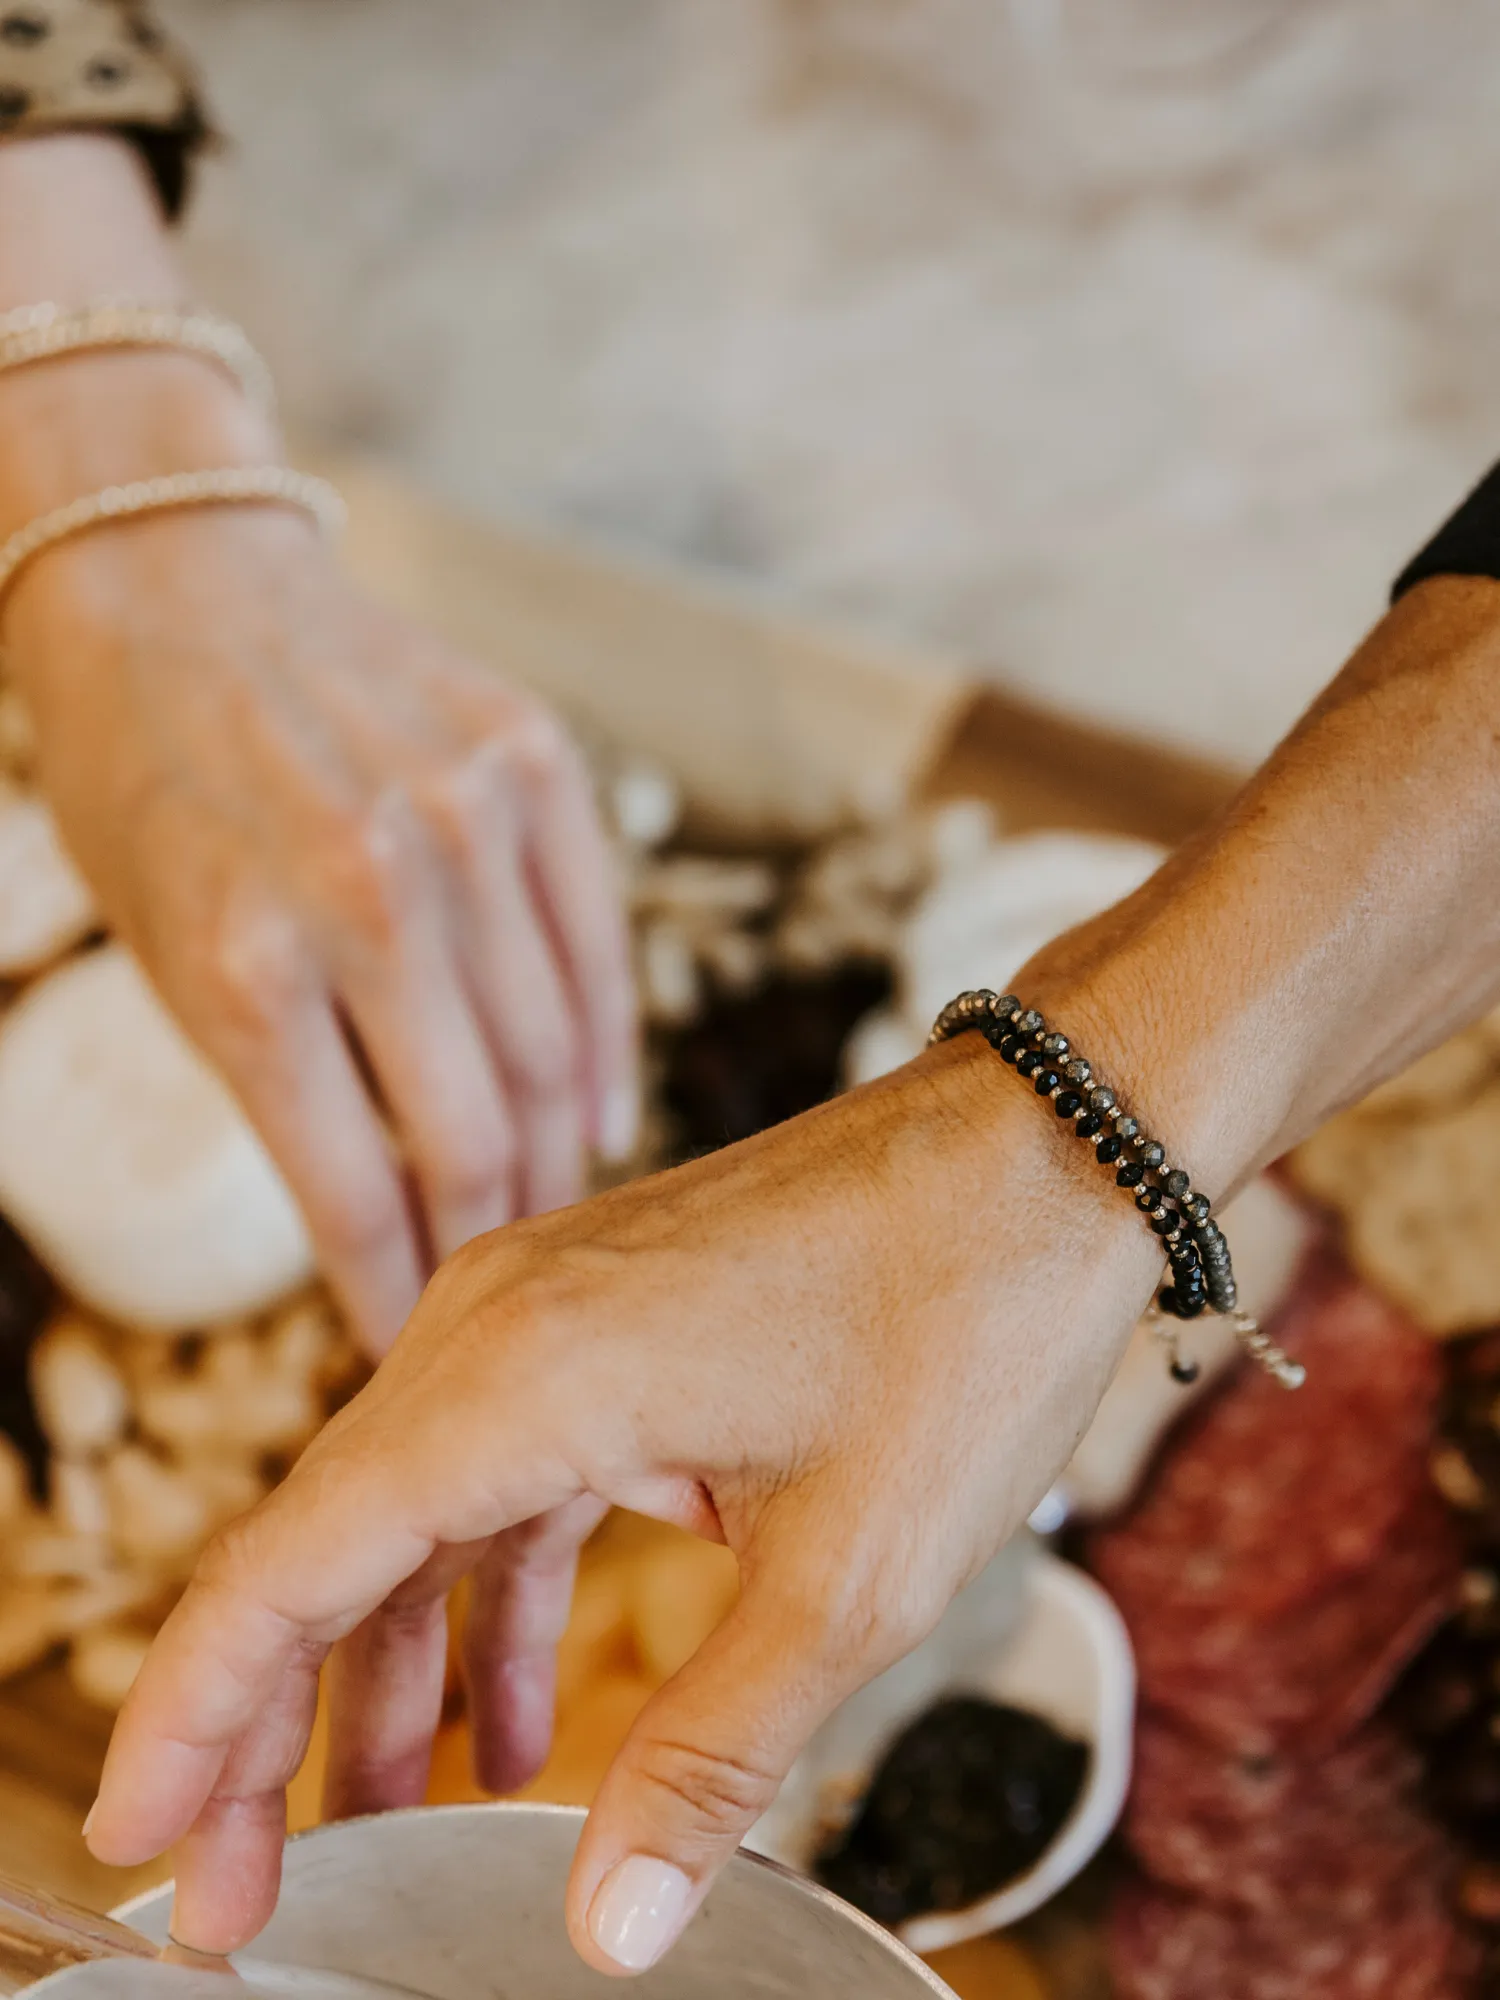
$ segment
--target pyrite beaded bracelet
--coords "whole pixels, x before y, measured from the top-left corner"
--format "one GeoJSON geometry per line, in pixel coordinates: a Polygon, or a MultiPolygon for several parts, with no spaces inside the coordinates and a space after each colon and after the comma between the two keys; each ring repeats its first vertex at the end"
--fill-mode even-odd
{"type": "Polygon", "coordinates": [[[1159,1292],[1150,1313],[1169,1345],[1171,1373],[1180,1382],[1194,1381],[1199,1367],[1183,1357],[1175,1321],[1189,1321],[1208,1309],[1229,1319],[1244,1348],[1280,1385],[1294,1390],[1306,1375],[1239,1305],[1229,1245],[1213,1216],[1209,1198],[1193,1189],[1187,1172],[1169,1164],[1165,1149],[1119,1104],[1115,1091],[1095,1078],[1091,1062],[1074,1052],[1067,1037],[1051,1029],[1038,1010],[1025,1008],[1017,997],[983,989],[963,993],[942,1010],[928,1038],[932,1044],[974,1029],[1052,1105],[1058,1118],[1072,1121],[1076,1136],[1092,1144],[1099,1164],[1114,1168],[1116,1183],[1129,1194],[1161,1240],[1171,1271],[1171,1282],[1159,1292]]]}

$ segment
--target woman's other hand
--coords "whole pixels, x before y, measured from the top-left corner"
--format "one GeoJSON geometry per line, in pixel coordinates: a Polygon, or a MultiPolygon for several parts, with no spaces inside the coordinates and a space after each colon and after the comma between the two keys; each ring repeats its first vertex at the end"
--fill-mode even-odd
{"type": "MultiPolygon", "coordinates": [[[[625,923],[586,774],[563,730],[534,700],[353,592],[306,518],[276,508],[240,506],[114,523],[44,552],[19,577],[4,603],[6,657],[38,724],[43,784],[108,922],[133,946],[169,1005],[233,1086],[305,1208],[321,1261],[372,1354],[393,1340],[435,1262],[476,1233],[578,1197],[586,1147],[627,1152],[635,1114],[634,1020],[625,923]]],[[[210,361],[166,349],[80,353],[0,374],[0,539],[56,507],[117,482],[279,458],[276,430],[210,361]]],[[[109,135],[56,133],[0,146],[0,307],[124,298],[167,304],[186,295],[171,244],[134,149],[109,135]]]]}
{"type": "MultiPolygon", "coordinates": [[[[43,781],[62,828],[111,925],[132,945],[169,1005],[235,1089],[303,1205],[321,1262],[372,1352],[394,1339],[434,1261],[496,1225],[578,1199],[588,1148],[629,1149],[634,1105],[632,1004],[626,938],[611,859],[579,755],[553,717],[529,696],[354,593],[307,521],[259,507],[201,511],[114,527],[51,551],[22,579],[8,608],[7,637],[37,720],[43,781]]],[[[71,384],[57,364],[54,394],[82,395],[80,358],[71,384]]],[[[164,379],[203,367],[164,356],[164,379]]],[[[185,392],[222,394],[212,379],[185,392]]]]}

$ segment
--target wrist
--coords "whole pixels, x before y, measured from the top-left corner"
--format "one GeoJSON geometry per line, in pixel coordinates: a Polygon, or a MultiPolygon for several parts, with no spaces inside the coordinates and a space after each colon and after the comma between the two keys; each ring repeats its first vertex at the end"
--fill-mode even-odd
{"type": "Polygon", "coordinates": [[[183,297],[183,280],[170,237],[138,150],[118,134],[102,131],[60,131],[8,139],[0,148],[0,311],[47,301],[68,308],[106,297],[136,297],[166,303],[183,297]]]}
{"type": "Polygon", "coordinates": [[[133,349],[90,351],[35,363],[0,376],[0,540],[39,516],[102,487],[174,472],[280,460],[279,441],[274,427],[246,401],[236,384],[208,358],[170,350],[133,349]]]}
{"type": "MultiPolygon", "coordinates": [[[[1165,1148],[1168,1165],[1186,1170],[1192,1184],[1219,1208],[1279,1151],[1289,1108],[1285,1068],[1273,1060],[1258,1025],[1252,997],[1228,971],[1180,950],[1178,912],[1171,898],[1163,896],[1160,908],[1137,907],[1131,914],[1141,927],[1134,933],[1115,911],[1089,929],[1093,937],[1072,934],[1034,960],[1010,984],[1028,1007],[1036,1007],[1092,1065],[1095,1081],[1112,1088],[1120,1106],[1165,1148]]],[[[1106,1182],[1113,1178],[1090,1159],[1088,1163],[1106,1182]]]]}

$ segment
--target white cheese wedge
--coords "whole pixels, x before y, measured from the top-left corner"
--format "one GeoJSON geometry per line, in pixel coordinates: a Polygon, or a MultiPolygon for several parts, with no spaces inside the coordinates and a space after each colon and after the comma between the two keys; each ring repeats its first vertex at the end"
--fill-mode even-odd
{"type": "Polygon", "coordinates": [[[310,1278],[313,1252],[300,1212],[262,1144],[225,1085],[178,1028],[125,948],[115,945],[79,957],[36,983],[0,1023],[0,1205],[62,1282],[79,1300],[113,1319],[161,1331],[199,1328],[256,1311],[310,1278]]]}
{"type": "Polygon", "coordinates": [[[98,921],[92,893],[61,844],[49,809],[40,798],[0,781],[0,976],[15,977],[41,970],[76,944],[98,921]]]}

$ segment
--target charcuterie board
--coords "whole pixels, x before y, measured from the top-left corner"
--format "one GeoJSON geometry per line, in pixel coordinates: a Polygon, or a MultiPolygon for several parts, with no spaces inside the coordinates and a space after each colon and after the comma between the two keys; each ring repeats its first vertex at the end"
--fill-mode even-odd
{"type": "MultiPolygon", "coordinates": [[[[705,591],[696,580],[630,570],[587,553],[453,520],[382,476],[345,471],[353,509],[352,563],[376,589],[443,624],[455,638],[537,684],[595,729],[629,737],[628,749],[658,755],[685,775],[690,807],[732,849],[794,838],[854,805],[852,770],[883,797],[986,799],[1009,832],[1060,827],[1112,832],[1170,844],[1199,824],[1233,790],[1234,775],[1015,702],[956,662],[925,658],[842,634],[811,630],[772,607],[705,591]],[[743,716],[754,715],[764,755],[745,757],[743,716]],[[727,730],[734,756],[702,747],[727,730]],[[684,706],[684,679],[699,692],[684,706]],[[590,675],[604,693],[590,700],[590,675]]],[[[0,1689],[0,1866],[100,1908],[161,1877],[159,1868],[119,1877],[91,1862],[76,1831],[94,1790],[110,1716],[84,1699],[55,1664],[42,1663],[0,1689]]],[[[1053,2000],[1098,1990],[1088,1881],[1032,1924],[1037,1961],[1046,1963],[1053,2000]]]]}

